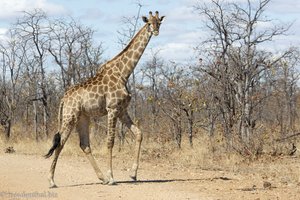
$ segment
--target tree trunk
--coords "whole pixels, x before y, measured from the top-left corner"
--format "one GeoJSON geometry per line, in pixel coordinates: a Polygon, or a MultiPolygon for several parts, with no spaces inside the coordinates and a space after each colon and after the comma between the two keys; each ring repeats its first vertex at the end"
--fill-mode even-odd
{"type": "Polygon", "coordinates": [[[181,125],[177,124],[174,124],[175,128],[175,132],[176,130],[175,135],[175,140],[178,148],[181,149],[181,145],[182,135],[181,125]]]}
{"type": "Polygon", "coordinates": [[[187,117],[188,123],[188,135],[190,146],[191,147],[193,147],[193,130],[194,118],[194,114],[192,108],[188,108],[190,109],[183,109],[185,112],[187,117]]]}
{"type": "Polygon", "coordinates": [[[37,142],[39,138],[38,135],[38,119],[37,108],[36,101],[33,102],[33,106],[34,120],[33,118],[34,124],[34,131],[35,139],[37,142]]]}
{"type": "Polygon", "coordinates": [[[8,119],[5,125],[5,137],[7,141],[10,139],[11,135],[11,119],[8,119]]]}
{"type": "Polygon", "coordinates": [[[177,121],[174,121],[175,135],[175,140],[178,148],[181,149],[182,133],[181,121],[181,117],[179,114],[177,121]]]}
{"type": "Polygon", "coordinates": [[[189,139],[190,147],[193,147],[193,120],[191,119],[189,119],[188,127],[189,131],[189,139]]]}
{"type": "Polygon", "coordinates": [[[44,104],[43,109],[43,120],[44,120],[43,124],[44,128],[43,126],[44,131],[43,129],[44,134],[46,137],[47,139],[48,137],[48,131],[49,133],[48,128],[48,115],[47,108],[44,104]]]}

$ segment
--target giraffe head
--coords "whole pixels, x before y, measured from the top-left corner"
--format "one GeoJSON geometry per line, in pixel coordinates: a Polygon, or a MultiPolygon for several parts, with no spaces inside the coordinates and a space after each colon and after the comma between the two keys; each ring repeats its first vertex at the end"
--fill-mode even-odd
{"type": "Polygon", "coordinates": [[[151,10],[149,13],[149,18],[148,18],[144,16],[142,18],[144,22],[148,24],[149,28],[148,30],[154,35],[157,36],[159,34],[159,30],[161,23],[163,20],[165,16],[159,17],[159,13],[160,12],[156,11],[154,16],[153,17],[151,10]]]}

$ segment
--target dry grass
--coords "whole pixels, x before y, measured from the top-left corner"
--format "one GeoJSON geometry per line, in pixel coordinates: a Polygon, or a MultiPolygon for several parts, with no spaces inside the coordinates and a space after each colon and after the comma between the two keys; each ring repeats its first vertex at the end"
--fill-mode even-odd
{"type": "MultiPolygon", "coordinates": [[[[200,139],[195,138],[193,148],[190,147],[188,141],[184,139],[182,142],[182,148],[178,149],[175,143],[171,141],[162,143],[150,140],[142,142],[141,161],[144,162],[162,164],[171,166],[177,168],[210,169],[217,170],[221,168],[234,169],[236,164],[240,163],[243,158],[233,153],[220,153],[221,150],[212,153],[210,145],[212,143],[208,137],[203,137],[200,139]]],[[[3,153],[5,148],[12,146],[17,154],[27,154],[42,155],[46,154],[52,144],[52,138],[42,141],[36,142],[33,137],[26,135],[28,136],[23,138],[19,137],[13,137],[10,141],[6,142],[4,138],[0,138],[1,153],[3,153]]],[[[129,164],[132,162],[134,150],[134,141],[129,133],[128,135],[125,144],[121,146],[117,137],[116,140],[113,154],[115,162],[125,162],[129,164]]],[[[76,133],[72,133],[65,146],[62,152],[62,156],[85,157],[79,146],[79,140],[76,133]]],[[[97,159],[106,159],[106,154],[107,150],[106,145],[106,139],[102,137],[91,137],[91,146],[93,153],[97,159]]]]}
{"type": "MultiPolygon", "coordinates": [[[[225,147],[225,143],[223,139],[218,136],[210,138],[204,134],[198,134],[198,138],[195,138],[193,147],[190,147],[187,139],[183,137],[182,148],[178,149],[175,143],[167,140],[160,142],[149,139],[142,143],[142,151],[141,160],[142,166],[147,163],[152,165],[168,167],[174,170],[195,171],[200,170],[233,172],[235,174],[243,174],[255,178],[259,178],[279,186],[292,185],[293,187],[300,184],[300,167],[299,162],[300,158],[300,154],[299,150],[294,156],[288,156],[289,145],[293,143],[299,148],[300,144],[299,140],[295,139],[283,142],[275,142],[270,138],[265,140],[263,154],[255,158],[243,156],[234,151],[229,151],[225,147]]],[[[26,154],[43,155],[48,151],[52,144],[52,137],[44,141],[35,142],[32,136],[28,135],[24,138],[14,137],[10,141],[6,142],[4,138],[0,138],[1,153],[3,154],[6,148],[12,146],[17,154],[26,154]]],[[[131,135],[127,134],[124,146],[120,145],[118,138],[116,138],[115,146],[113,155],[116,166],[121,166],[125,169],[129,168],[132,164],[134,148],[134,141],[131,135]]],[[[105,135],[100,136],[95,136],[91,137],[91,146],[96,159],[102,167],[107,158],[106,153],[105,135]]],[[[62,153],[62,156],[72,157],[76,157],[85,161],[84,155],[79,146],[79,140],[77,134],[72,133],[62,153]]]]}
{"type": "MultiPolygon", "coordinates": [[[[166,164],[178,168],[188,168],[210,170],[218,170],[220,169],[233,171],[237,171],[241,165],[243,165],[258,162],[263,163],[264,160],[268,160],[277,156],[284,155],[288,155],[293,142],[299,149],[300,145],[300,139],[294,138],[281,142],[275,142],[275,139],[280,137],[273,132],[273,134],[263,135],[264,139],[262,155],[255,157],[241,155],[234,151],[227,150],[225,140],[218,134],[214,137],[208,137],[207,134],[202,133],[198,133],[193,142],[193,147],[190,147],[186,137],[183,137],[182,148],[178,149],[175,143],[169,140],[155,140],[155,138],[149,138],[142,143],[142,150],[141,161],[162,164],[166,164]]],[[[46,154],[52,144],[52,135],[49,139],[36,142],[33,135],[25,132],[21,132],[22,128],[17,126],[12,133],[13,137],[8,142],[2,137],[0,140],[1,153],[3,153],[5,148],[12,146],[17,153],[24,154],[29,154],[42,155],[46,154]],[[23,137],[19,136],[23,133],[23,137]]],[[[114,153],[115,160],[120,160],[123,162],[131,161],[133,157],[134,141],[131,134],[126,134],[125,144],[122,147],[117,137],[116,138],[114,153]]],[[[96,158],[106,159],[106,139],[104,134],[96,136],[91,135],[91,145],[93,153],[96,158]]],[[[83,157],[84,156],[79,146],[79,141],[77,133],[72,133],[64,148],[62,155],[67,156],[83,157]]],[[[1,136],[5,135],[0,130],[1,136]]],[[[276,169],[270,169],[271,171],[276,169]]]]}
{"type": "MultiPolygon", "coordinates": [[[[293,143],[299,148],[300,147],[299,138],[294,138],[280,142],[274,142],[279,136],[274,134],[264,135],[262,154],[255,157],[242,155],[232,150],[226,148],[226,141],[222,136],[217,134],[213,137],[209,137],[203,133],[198,133],[195,135],[193,149],[189,144],[187,138],[183,136],[182,148],[178,149],[175,143],[168,139],[160,140],[153,136],[145,139],[142,144],[141,167],[143,173],[157,171],[160,177],[168,179],[187,175],[192,177],[196,174],[201,174],[201,178],[208,176],[208,181],[199,181],[203,188],[210,187],[205,184],[214,185],[210,188],[221,188],[214,192],[226,195],[223,189],[227,187],[228,193],[238,193],[231,188],[236,188],[245,195],[256,195],[261,194],[270,197],[274,197],[273,193],[279,191],[285,194],[287,191],[291,191],[288,195],[297,193],[300,183],[300,154],[299,150],[295,155],[289,157],[288,152],[291,143],[293,143]],[[269,183],[272,187],[268,189],[263,188],[265,183],[269,183]],[[226,184],[218,178],[229,178],[226,184]]],[[[35,142],[34,137],[28,133],[25,137],[14,137],[7,143],[2,137],[0,140],[0,151],[3,155],[3,149],[13,146],[17,154],[36,154],[41,156],[47,152],[52,144],[52,137],[44,141],[35,142]]],[[[127,171],[130,167],[133,159],[134,141],[131,134],[127,134],[124,146],[121,146],[117,136],[116,138],[114,152],[114,169],[117,170],[127,171]]],[[[106,144],[105,134],[95,136],[91,135],[91,146],[96,159],[101,169],[105,169],[107,156],[106,144]]],[[[79,146],[79,140],[77,134],[72,133],[61,155],[73,159],[87,162],[79,146]]],[[[193,182],[186,182],[183,184],[190,184],[190,188],[198,186],[193,182]]],[[[12,133],[16,136],[16,132],[12,133]]],[[[150,187],[149,183],[146,187],[150,187]]]]}

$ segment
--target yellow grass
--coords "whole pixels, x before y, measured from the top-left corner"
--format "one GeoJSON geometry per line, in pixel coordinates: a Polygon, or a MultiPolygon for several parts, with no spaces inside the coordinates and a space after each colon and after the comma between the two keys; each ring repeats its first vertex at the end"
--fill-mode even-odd
{"type": "MultiPolygon", "coordinates": [[[[238,170],[238,166],[241,164],[252,162],[253,158],[242,156],[234,151],[228,151],[225,147],[225,141],[220,135],[216,134],[216,136],[211,138],[203,133],[197,133],[197,134],[193,142],[193,149],[188,142],[187,137],[183,134],[182,148],[178,149],[175,143],[171,140],[155,140],[155,138],[149,138],[143,141],[141,153],[141,162],[154,162],[160,164],[167,164],[174,167],[179,167],[199,169],[208,169],[213,170],[224,169],[234,171],[238,170]]],[[[36,142],[32,134],[21,131],[23,127],[17,127],[13,129],[12,138],[7,142],[3,136],[5,134],[0,130],[1,137],[0,138],[0,153],[4,152],[6,148],[12,146],[17,153],[22,154],[26,154],[45,155],[52,145],[53,132],[47,140],[43,140],[36,142]]],[[[287,155],[290,149],[291,141],[281,142],[274,142],[274,138],[278,137],[274,134],[270,134],[264,139],[263,152],[266,158],[269,159],[270,155],[276,151],[276,156],[280,155],[287,155]]],[[[117,136],[115,140],[114,154],[115,160],[119,160],[123,162],[131,161],[133,159],[134,151],[134,140],[131,134],[127,133],[124,146],[121,146],[117,136]]],[[[63,156],[85,157],[79,146],[79,139],[77,134],[73,132],[70,137],[65,146],[62,153],[63,156]]],[[[91,146],[93,153],[97,159],[106,159],[106,152],[107,152],[105,135],[99,136],[95,136],[91,135],[91,146]]],[[[296,146],[300,147],[300,140],[296,138],[291,142],[294,142],[296,146]]],[[[270,169],[271,171],[276,169],[270,169]]]]}

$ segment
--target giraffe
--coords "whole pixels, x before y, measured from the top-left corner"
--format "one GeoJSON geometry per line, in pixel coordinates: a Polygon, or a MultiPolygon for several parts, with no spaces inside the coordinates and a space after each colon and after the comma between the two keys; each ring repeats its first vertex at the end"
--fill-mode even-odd
{"type": "Polygon", "coordinates": [[[130,176],[133,181],[136,181],[139,162],[141,144],[143,136],[141,131],[132,121],[127,111],[131,96],[126,86],[129,77],[133,71],[144,51],[152,36],[157,36],[159,33],[159,29],[164,16],[159,17],[158,10],[154,15],[149,11],[149,18],[143,16],[142,18],[145,24],[124,49],[116,56],[111,60],[102,65],[95,76],[80,84],[74,86],[67,90],[61,100],[59,107],[58,119],[59,123],[59,131],[54,136],[53,141],[53,145],[45,156],[45,158],[49,158],[54,152],[54,157],[50,169],[48,179],[50,184],[50,188],[56,187],[54,180],[54,174],[58,157],[74,127],[79,136],[80,147],[90,162],[98,178],[105,184],[116,184],[113,177],[112,160],[112,152],[114,143],[116,124],[118,119],[124,124],[133,132],[136,138],[135,145],[135,155],[133,164],[130,172],[130,176]],[[108,131],[107,138],[108,160],[108,170],[107,175],[103,174],[97,164],[92,154],[90,145],[89,130],[90,118],[95,117],[101,117],[107,115],[108,131]]]}

